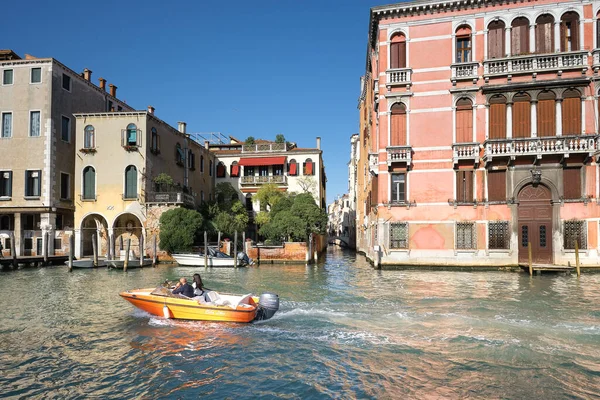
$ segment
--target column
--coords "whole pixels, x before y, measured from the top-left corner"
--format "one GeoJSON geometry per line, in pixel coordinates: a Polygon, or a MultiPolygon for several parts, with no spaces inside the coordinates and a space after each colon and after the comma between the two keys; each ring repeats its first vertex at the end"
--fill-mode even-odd
{"type": "Polygon", "coordinates": [[[554,26],[554,40],[555,52],[560,52],[560,21],[555,21],[554,26]]]}
{"type": "Polygon", "coordinates": [[[48,255],[54,255],[54,239],[56,223],[56,213],[49,212],[51,213],[42,213],[40,216],[41,227],[42,231],[43,245],[48,251],[48,255]],[[45,235],[46,231],[48,234],[48,243],[45,242],[45,235]]]}
{"type": "MultiPolygon", "coordinates": [[[[82,242],[82,234],[81,229],[75,229],[73,230],[74,240],[74,257],[78,258],[78,259],[82,257],[83,255],[82,242]]],[[[68,246],[64,246],[67,248],[67,252],[69,252],[68,246]]]]}
{"type": "Polygon", "coordinates": [[[17,256],[19,256],[23,254],[22,247],[22,226],[21,213],[14,213],[14,238],[15,242],[14,244],[17,256]]]}
{"type": "Polygon", "coordinates": [[[506,27],[505,30],[505,46],[506,56],[509,57],[511,56],[511,27],[506,27]]]}
{"type": "Polygon", "coordinates": [[[506,125],[506,129],[507,139],[512,138],[512,102],[507,102],[506,109],[506,116],[507,120],[506,125]]]}
{"type": "Polygon", "coordinates": [[[585,97],[582,97],[581,102],[581,134],[584,135],[586,134],[586,123],[585,114],[586,102],[585,97]]]}
{"type": "Polygon", "coordinates": [[[531,108],[531,137],[537,137],[537,99],[535,100],[532,99],[530,105],[531,105],[530,110],[531,108]]]}
{"type": "MultiPolygon", "coordinates": [[[[486,29],[483,31],[484,35],[484,53],[483,58],[484,60],[488,58],[488,29],[486,29]]],[[[473,59],[476,59],[474,56],[473,59]]]]}
{"type": "Polygon", "coordinates": [[[489,139],[489,113],[490,107],[489,103],[486,102],[485,109],[485,140],[489,139]]]}
{"type": "Polygon", "coordinates": [[[555,103],[556,105],[556,123],[555,121],[556,129],[556,135],[558,136],[562,136],[562,98],[557,98],[555,103]]]}
{"type": "Polygon", "coordinates": [[[536,52],[535,33],[535,24],[531,24],[530,26],[529,24],[529,51],[530,53],[534,53],[536,52]]]}

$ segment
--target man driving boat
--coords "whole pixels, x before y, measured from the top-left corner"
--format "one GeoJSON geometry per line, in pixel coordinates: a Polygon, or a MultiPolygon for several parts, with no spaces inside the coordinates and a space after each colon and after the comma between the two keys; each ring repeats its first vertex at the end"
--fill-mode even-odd
{"type": "Polygon", "coordinates": [[[175,287],[172,292],[174,294],[181,294],[187,297],[194,297],[194,288],[190,285],[187,283],[187,279],[183,277],[182,276],[179,281],[175,287]]]}

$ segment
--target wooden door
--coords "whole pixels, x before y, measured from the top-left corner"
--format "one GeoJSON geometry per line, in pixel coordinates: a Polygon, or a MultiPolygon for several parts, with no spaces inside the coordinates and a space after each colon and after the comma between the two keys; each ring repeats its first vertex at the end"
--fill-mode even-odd
{"type": "Polygon", "coordinates": [[[528,243],[531,243],[532,251],[532,262],[538,264],[552,264],[553,260],[552,253],[552,216],[551,193],[545,186],[539,185],[535,187],[533,185],[524,187],[519,194],[518,219],[519,263],[528,263],[528,243]]]}

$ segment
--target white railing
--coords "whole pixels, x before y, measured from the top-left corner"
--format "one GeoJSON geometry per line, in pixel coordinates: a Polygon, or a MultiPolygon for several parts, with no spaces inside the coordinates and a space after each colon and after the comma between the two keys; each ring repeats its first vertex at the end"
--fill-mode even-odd
{"type": "Polygon", "coordinates": [[[453,161],[455,164],[462,160],[472,160],[476,163],[480,162],[479,161],[479,143],[465,143],[461,144],[453,144],[453,161]]]}
{"type": "Polygon", "coordinates": [[[412,69],[408,68],[400,68],[398,69],[391,69],[386,71],[386,86],[394,86],[411,84],[411,77],[412,69]]]}
{"type": "Polygon", "coordinates": [[[567,155],[571,153],[588,153],[591,157],[597,148],[597,136],[581,136],[556,137],[542,138],[510,139],[500,139],[488,140],[485,145],[484,158],[485,162],[489,162],[495,157],[510,157],[513,159],[519,156],[528,156],[533,155],[540,159],[544,155],[557,155],[555,154],[567,155]]]}
{"type": "Polygon", "coordinates": [[[376,153],[370,153],[369,156],[369,171],[375,174],[378,174],[379,170],[379,155],[376,153]]]}
{"type": "Polygon", "coordinates": [[[388,166],[395,162],[410,164],[412,157],[412,146],[391,146],[386,148],[387,154],[387,160],[388,166]]]}
{"type": "Polygon", "coordinates": [[[242,153],[255,152],[277,152],[286,151],[287,147],[286,143],[260,143],[262,144],[242,145],[242,153]]]}
{"type": "Polygon", "coordinates": [[[593,63],[592,67],[596,70],[599,68],[600,68],[600,48],[599,48],[592,50],[593,63]]]}
{"type": "Polygon", "coordinates": [[[466,63],[456,63],[451,65],[452,75],[452,80],[473,79],[478,78],[478,72],[479,62],[468,62],[466,63]]]}
{"type": "Polygon", "coordinates": [[[379,80],[377,79],[375,79],[373,83],[374,94],[378,94],[379,92],[379,80]]]}
{"type": "Polygon", "coordinates": [[[583,69],[587,68],[587,61],[588,51],[575,51],[573,52],[546,54],[517,56],[500,59],[487,60],[483,62],[485,76],[502,75],[560,70],[575,69],[583,69]]]}
{"type": "Polygon", "coordinates": [[[287,184],[286,175],[277,175],[275,176],[241,176],[241,184],[249,184],[258,185],[270,183],[277,184],[287,184]]]}

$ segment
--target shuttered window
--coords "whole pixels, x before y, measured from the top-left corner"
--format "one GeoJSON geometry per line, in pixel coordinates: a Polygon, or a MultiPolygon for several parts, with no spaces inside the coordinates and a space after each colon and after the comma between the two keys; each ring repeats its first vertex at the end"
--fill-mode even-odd
{"type": "Polygon", "coordinates": [[[499,95],[490,98],[489,124],[489,139],[506,139],[506,97],[499,95]]]}
{"type": "Polygon", "coordinates": [[[131,165],[126,168],[125,173],[125,192],[124,197],[127,199],[137,199],[137,170],[135,166],[131,165]]]}
{"type": "Polygon", "coordinates": [[[464,98],[458,100],[457,104],[456,117],[456,137],[457,143],[464,143],[473,141],[473,126],[472,122],[473,118],[473,113],[472,102],[468,99],[464,98]]]}
{"type": "Polygon", "coordinates": [[[512,116],[513,122],[513,137],[518,138],[526,138],[531,136],[531,122],[530,99],[529,95],[525,94],[518,94],[513,97],[513,112],[512,116]]]}
{"type": "Polygon", "coordinates": [[[529,22],[525,17],[516,18],[513,22],[511,32],[511,54],[516,55],[525,54],[529,52],[529,22]]]}
{"type": "Polygon", "coordinates": [[[88,200],[95,200],[96,196],[95,195],[95,171],[93,167],[88,166],[84,169],[83,174],[83,199],[88,200]]]}
{"type": "Polygon", "coordinates": [[[489,170],[487,174],[488,198],[489,201],[506,201],[506,170],[489,170]]]}
{"type": "Polygon", "coordinates": [[[549,91],[547,92],[543,92],[538,95],[537,114],[537,135],[540,137],[556,136],[556,113],[555,96],[553,92],[549,91]]]}
{"type": "Polygon", "coordinates": [[[564,168],[563,171],[564,199],[581,199],[581,168],[564,168]]]}
{"type": "Polygon", "coordinates": [[[554,52],[554,18],[550,15],[546,14],[537,18],[536,23],[535,31],[536,47],[536,52],[540,54],[550,53],[554,52]]]}
{"type": "Polygon", "coordinates": [[[581,135],[581,94],[576,90],[570,90],[563,93],[562,112],[562,135],[581,135]]]}
{"type": "Polygon", "coordinates": [[[470,170],[461,170],[457,171],[456,182],[456,201],[460,203],[473,203],[473,177],[474,171],[470,170]]]}
{"type": "Polygon", "coordinates": [[[407,129],[406,108],[404,104],[400,103],[397,103],[392,106],[391,111],[391,146],[399,146],[406,145],[407,141],[406,139],[407,133],[407,129]]]}
{"type": "Polygon", "coordinates": [[[566,12],[561,18],[560,30],[561,44],[561,51],[574,51],[579,50],[579,17],[577,13],[573,12],[566,12]]]}
{"type": "Polygon", "coordinates": [[[390,46],[390,69],[402,68],[406,68],[406,44],[405,37],[400,34],[392,37],[392,42],[390,46]]]}
{"type": "Polygon", "coordinates": [[[500,21],[492,21],[488,26],[488,59],[497,58],[501,58],[505,56],[504,34],[505,30],[505,26],[504,22],[500,21]]]}

